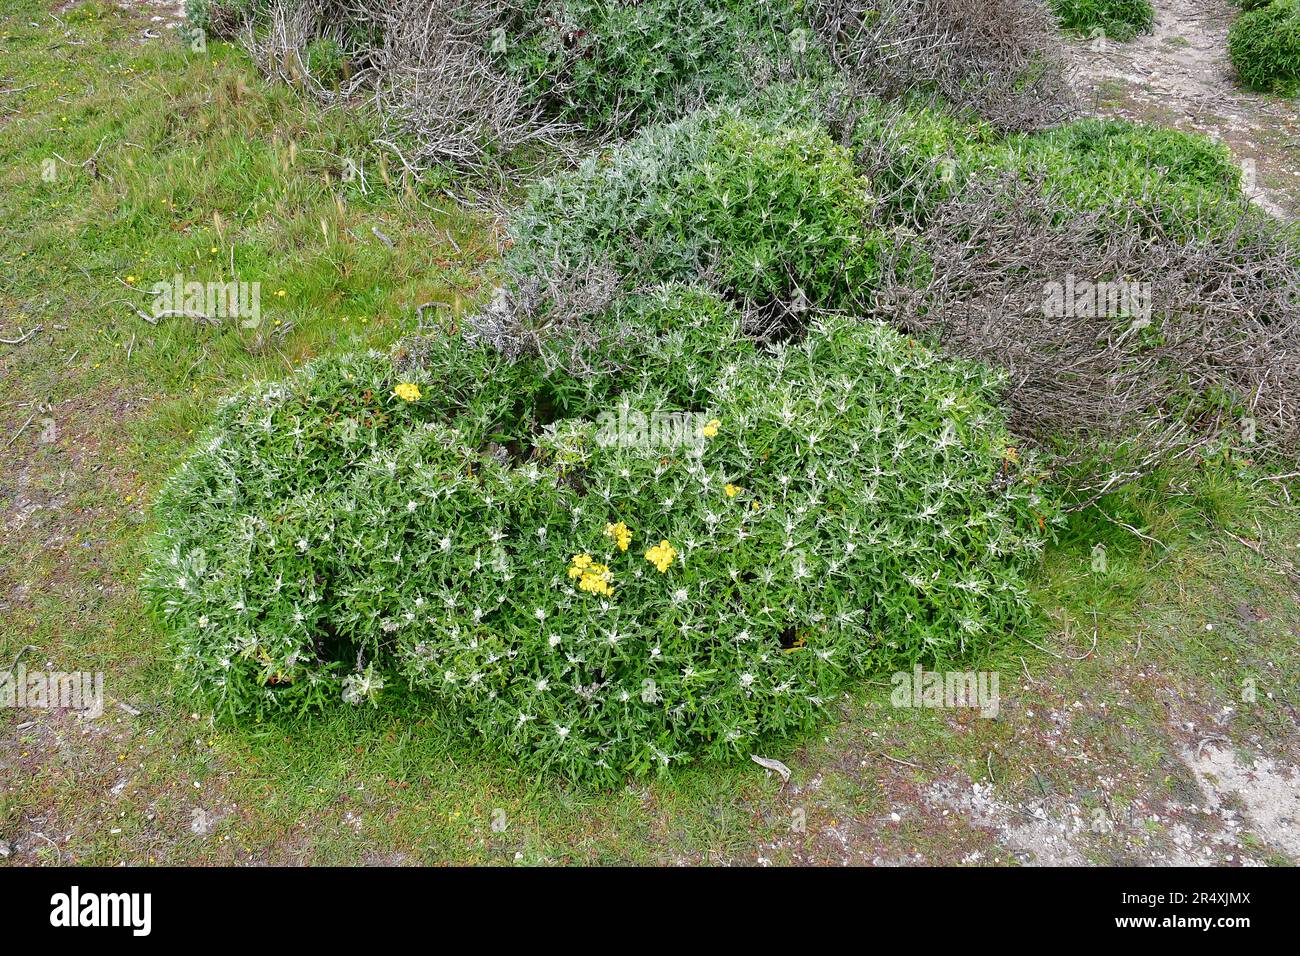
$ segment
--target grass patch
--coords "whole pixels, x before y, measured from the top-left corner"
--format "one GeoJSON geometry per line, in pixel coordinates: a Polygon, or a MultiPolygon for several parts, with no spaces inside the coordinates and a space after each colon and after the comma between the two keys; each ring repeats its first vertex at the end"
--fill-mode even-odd
{"type": "Polygon", "coordinates": [[[1150,0],[1052,0],[1051,5],[1062,25],[1066,29],[1093,37],[1104,37],[1124,42],[1132,39],[1137,35],[1150,32],[1154,25],[1155,11],[1150,0]]]}
{"type": "Polygon", "coordinates": [[[1300,3],[1295,0],[1273,0],[1266,4],[1252,4],[1234,21],[1229,36],[1229,56],[1242,84],[1252,90],[1290,96],[1300,92],[1300,3]]]}

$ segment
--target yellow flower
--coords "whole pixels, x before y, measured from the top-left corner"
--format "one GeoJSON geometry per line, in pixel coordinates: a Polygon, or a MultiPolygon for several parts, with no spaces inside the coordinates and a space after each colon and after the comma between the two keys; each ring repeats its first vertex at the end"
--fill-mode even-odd
{"type": "Polygon", "coordinates": [[[279,289],[274,293],[276,297],[283,297],[288,293],[283,289],[279,289]]]}
{"type": "Polygon", "coordinates": [[[393,391],[394,395],[408,402],[413,402],[418,401],[421,397],[421,392],[418,386],[412,383],[401,383],[396,386],[393,391]]]}
{"type": "Polygon", "coordinates": [[[720,427],[720,420],[714,419],[704,425],[701,432],[704,437],[710,438],[714,437],[718,434],[720,427]]]}
{"type": "Polygon", "coordinates": [[[126,276],[124,281],[128,284],[133,284],[137,281],[137,277],[133,275],[126,276]]]}
{"type": "Polygon", "coordinates": [[[728,498],[734,498],[741,490],[741,488],[731,483],[726,483],[724,490],[728,498]]]}
{"type": "Polygon", "coordinates": [[[583,575],[579,583],[579,588],[584,591],[608,597],[613,597],[613,591],[610,572],[602,565],[598,565],[599,571],[594,570],[583,575]]]}
{"type": "Polygon", "coordinates": [[[594,562],[590,555],[584,554],[573,556],[567,572],[569,579],[578,579],[578,586],[580,590],[609,597],[613,597],[612,574],[607,566],[594,562]]]}
{"type": "Polygon", "coordinates": [[[677,552],[667,540],[662,540],[659,545],[651,547],[645,554],[646,560],[654,564],[661,573],[665,573],[677,556],[677,552]]]}
{"type": "Polygon", "coordinates": [[[620,521],[616,524],[607,524],[605,530],[605,534],[613,539],[620,551],[626,552],[632,540],[632,533],[625,523],[620,521]]]}

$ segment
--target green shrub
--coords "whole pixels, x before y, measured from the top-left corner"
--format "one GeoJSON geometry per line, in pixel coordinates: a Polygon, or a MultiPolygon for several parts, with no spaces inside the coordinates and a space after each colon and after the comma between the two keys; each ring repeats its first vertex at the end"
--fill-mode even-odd
{"type": "Polygon", "coordinates": [[[1250,89],[1294,96],[1300,89],[1300,0],[1275,0],[1270,4],[1243,12],[1232,25],[1229,36],[1229,54],[1241,82],[1250,89]]]}
{"type": "MultiPolygon", "coordinates": [[[[1038,553],[1047,507],[1033,491],[1034,467],[1015,452],[995,402],[1001,380],[976,366],[948,362],[876,322],[837,320],[788,348],[763,353],[742,345],[722,356],[689,345],[691,332],[666,331],[632,346],[626,371],[590,392],[545,380],[532,360],[509,361],[453,337],[409,343],[395,360],[375,354],[317,362],[280,384],[250,390],[223,406],[209,436],[165,487],[156,506],[161,528],[146,586],[177,644],[179,667],[193,692],[223,715],[240,716],[371,700],[412,685],[521,767],[603,782],[699,758],[742,758],[764,743],[815,727],[839,691],[872,670],[968,659],[1022,623],[1026,606],[1020,571],[1038,553]],[[631,426],[637,413],[683,413],[679,442],[649,439],[631,426]],[[414,402],[394,394],[398,385],[419,386],[414,402]],[[563,391],[570,408],[558,418],[556,396],[563,391]]],[[[665,318],[696,310],[709,293],[666,288],[636,306],[665,318]]],[[[694,340],[701,346],[735,327],[728,306],[716,300],[694,340]]]]}
{"type": "Polygon", "coordinates": [[[796,12],[795,0],[779,0],[758,4],[743,0],[648,0],[635,4],[605,0],[579,0],[567,3],[559,16],[547,0],[530,0],[520,6],[508,31],[504,59],[508,69],[555,117],[593,128],[627,130],[654,120],[677,118],[695,107],[727,97],[744,96],[785,70],[824,69],[824,60],[796,12]]]}
{"type": "Polygon", "coordinates": [[[268,0],[186,0],[186,25],[189,30],[200,29],[211,37],[219,39],[231,39],[235,37],[240,27],[246,20],[264,15],[269,8],[268,0]]]}
{"type": "Polygon", "coordinates": [[[514,247],[506,262],[507,272],[516,276],[591,262],[607,262],[623,279],[626,289],[668,281],[692,282],[706,275],[729,297],[754,304],[787,298],[797,289],[811,306],[848,307],[874,281],[881,252],[893,245],[891,238],[870,228],[871,186],[857,175],[850,151],[833,143],[824,128],[808,124],[789,127],[727,111],[706,111],[670,125],[650,128],[605,156],[589,158],[577,171],[545,181],[534,188],[512,227],[514,247]]]}
{"type": "Polygon", "coordinates": [[[958,196],[972,178],[1009,175],[1041,182],[1042,189],[1053,196],[1060,215],[1067,216],[1082,211],[1109,210],[1121,218],[1135,207],[1155,206],[1189,212],[1206,211],[1202,225],[1211,225],[1212,207],[1235,200],[1240,196],[1240,172],[1227,146],[1196,134],[1116,120],[1084,119],[1047,131],[1000,138],[984,124],[967,124],[934,110],[876,103],[864,111],[853,132],[854,153],[881,198],[891,209],[922,221],[935,203],[958,196]]]}
{"type": "Polygon", "coordinates": [[[303,57],[303,65],[318,81],[327,86],[336,86],[347,78],[347,74],[350,68],[345,53],[337,40],[326,38],[317,38],[307,45],[303,57]]]}
{"type": "Polygon", "coordinates": [[[1227,146],[1200,135],[1117,120],[1085,119],[1039,134],[1009,138],[1000,148],[999,165],[1037,172],[1045,177],[1045,187],[1074,209],[1123,208],[1141,203],[1153,193],[1158,193],[1160,200],[1184,207],[1206,206],[1238,196],[1241,174],[1227,146]]]}
{"type": "Polygon", "coordinates": [[[868,101],[852,130],[854,155],[882,199],[898,216],[921,221],[934,204],[958,195],[964,183],[994,163],[1002,137],[985,124],[965,122],[932,108],[868,101]]]}
{"type": "Polygon", "coordinates": [[[1063,26],[1068,29],[1092,35],[1096,31],[1101,31],[1108,37],[1125,42],[1140,34],[1150,32],[1154,25],[1155,13],[1151,0],[1052,0],[1052,6],[1063,26]]]}

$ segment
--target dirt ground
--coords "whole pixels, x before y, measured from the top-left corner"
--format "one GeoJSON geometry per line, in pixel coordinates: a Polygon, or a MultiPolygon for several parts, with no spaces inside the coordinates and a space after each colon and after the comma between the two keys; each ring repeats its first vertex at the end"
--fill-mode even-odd
{"type": "Polygon", "coordinates": [[[1233,82],[1233,70],[1228,57],[1228,30],[1238,10],[1229,0],[1155,0],[1157,15],[1154,31],[1124,44],[1099,38],[1070,44],[1079,86],[1091,112],[1151,122],[1208,135],[1229,145],[1243,165],[1246,185],[1257,202],[1274,214],[1293,217],[1300,213],[1300,119],[1295,102],[1244,91],[1233,82]]]}

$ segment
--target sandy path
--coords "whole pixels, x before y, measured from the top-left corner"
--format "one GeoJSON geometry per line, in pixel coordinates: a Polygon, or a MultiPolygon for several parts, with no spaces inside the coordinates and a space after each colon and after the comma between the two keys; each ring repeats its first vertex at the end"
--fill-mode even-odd
{"type": "Polygon", "coordinates": [[[1237,10],[1228,0],[1155,0],[1157,19],[1153,33],[1126,43],[1090,40],[1070,44],[1078,79],[1091,112],[1156,122],[1184,130],[1204,133],[1228,144],[1243,164],[1247,185],[1256,202],[1278,215],[1300,217],[1300,116],[1296,101],[1252,93],[1237,87],[1227,52],[1228,31],[1237,10]]]}

